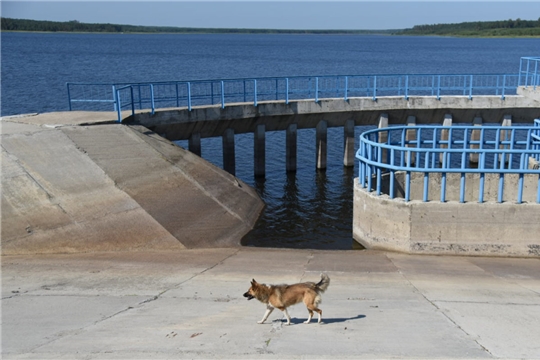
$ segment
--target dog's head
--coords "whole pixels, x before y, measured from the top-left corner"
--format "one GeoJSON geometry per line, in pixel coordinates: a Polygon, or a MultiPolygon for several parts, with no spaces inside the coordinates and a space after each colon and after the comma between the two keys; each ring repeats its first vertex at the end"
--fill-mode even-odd
{"type": "Polygon", "coordinates": [[[259,284],[253,279],[252,279],[250,288],[248,289],[249,290],[242,295],[248,299],[246,300],[250,300],[256,297],[256,292],[259,284]]]}

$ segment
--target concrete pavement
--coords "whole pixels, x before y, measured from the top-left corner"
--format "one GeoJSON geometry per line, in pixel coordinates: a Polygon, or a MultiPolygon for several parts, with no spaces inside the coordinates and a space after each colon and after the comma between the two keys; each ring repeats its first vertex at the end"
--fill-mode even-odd
{"type": "Polygon", "coordinates": [[[6,359],[150,359],[195,358],[280,358],[445,359],[540,359],[540,259],[419,256],[371,251],[331,251],[245,248],[201,249],[160,252],[113,252],[55,255],[2,256],[2,356],[6,359]],[[321,303],[324,324],[302,324],[308,314],[301,303],[289,309],[294,324],[286,326],[280,311],[276,310],[265,324],[257,324],[264,312],[264,304],[242,298],[252,278],[264,283],[283,283],[317,280],[322,271],[329,273],[332,282],[321,303]]]}

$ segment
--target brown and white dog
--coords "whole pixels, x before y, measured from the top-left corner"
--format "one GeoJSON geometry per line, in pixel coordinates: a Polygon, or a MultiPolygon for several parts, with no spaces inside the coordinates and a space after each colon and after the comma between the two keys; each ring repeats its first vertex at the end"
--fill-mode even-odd
{"type": "Polygon", "coordinates": [[[267,285],[258,283],[253,279],[251,282],[251,286],[247,292],[242,295],[249,300],[254,298],[267,305],[267,309],[261,321],[257,321],[260,324],[264,323],[275,307],[283,311],[287,319],[287,325],[290,325],[290,316],[287,310],[288,307],[303,301],[306,306],[309,313],[309,317],[304,323],[309,323],[313,316],[313,312],[318,312],[318,323],[321,323],[322,317],[322,311],[317,307],[321,300],[320,294],[327,290],[330,283],[330,278],[325,274],[321,274],[321,279],[318,283],[310,282],[306,282],[289,285],[284,284],[280,285],[267,285]]]}

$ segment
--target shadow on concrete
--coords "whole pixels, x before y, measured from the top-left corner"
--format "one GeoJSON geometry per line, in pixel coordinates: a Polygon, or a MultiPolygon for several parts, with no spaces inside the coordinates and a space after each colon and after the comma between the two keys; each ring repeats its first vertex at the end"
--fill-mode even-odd
{"type": "MultiPolygon", "coordinates": [[[[321,325],[335,323],[339,323],[346,322],[348,321],[361,319],[366,317],[366,315],[359,314],[359,315],[353,317],[347,318],[325,318],[323,317],[321,325]]],[[[291,321],[292,324],[303,324],[303,322],[308,319],[304,319],[292,318],[291,321]]],[[[315,315],[311,322],[311,323],[316,324],[317,324],[317,316],[315,315]]]]}

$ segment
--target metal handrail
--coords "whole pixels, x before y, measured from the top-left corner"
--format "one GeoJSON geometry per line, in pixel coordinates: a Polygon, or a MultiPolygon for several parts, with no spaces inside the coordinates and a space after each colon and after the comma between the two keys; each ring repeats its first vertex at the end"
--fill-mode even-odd
{"type": "Polygon", "coordinates": [[[540,85],[540,57],[522,57],[520,60],[520,65],[518,85],[526,87],[532,86],[536,91],[536,87],[540,85]]]}
{"type": "Polygon", "coordinates": [[[460,203],[465,201],[465,178],[467,173],[480,174],[479,191],[479,202],[483,202],[484,192],[484,175],[490,173],[499,174],[499,189],[497,201],[503,202],[504,175],[509,174],[518,174],[517,202],[522,203],[523,185],[523,176],[529,174],[539,175],[536,203],[540,203],[540,169],[529,169],[529,157],[540,161],[540,120],[536,119],[533,126],[399,126],[372,130],[362,133],[356,157],[359,161],[359,184],[370,191],[375,190],[377,195],[382,195],[381,182],[383,174],[389,174],[389,197],[395,199],[394,186],[396,172],[405,172],[405,201],[410,201],[411,173],[424,173],[423,202],[428,201],[429,175],[435,173],[441,173],[441,202],[445,202],[447,173],[461,173],[460,188],[460,203]],[[478,156],[477,167],[470,167],[467,159],[471,155],[478,156]],[[406,140],[409,131],[416,132],[416,140],[406,140]],[[371,185],[375,179],[376,189],[371,185]],[[476,132],[474,141],[472,137],[473,131],[476,132]],[[448,139],[442,138],[445,132],[448,139]],[[383,142],[378,141],[384,138],[388,139],[383,142]]]}
{"type": "Polygon", "coordinates": [[[470,99],[478,95],[500,96],[502,100],[507,95],[516,93],[519,78],[519,74],[442,75],[424,74],[412,75],[355,75],[276,77],[190,81],[180,81],[121,84],[83,83],[68,83],[69,110],[73,110],[73,105],[85,103],[92,105],[114,103],[114,110],[118,112],[118,122],[122,119],[122,110],[129,109],[133,115],[136,109],[149,109],[153,114],[157,108],[186,107],[190,112],[194,106],[220,105],[223,109],[229,103],[252,103],[255,107],[262,101],[283,101],[288,104],[292,100],[312,100],[318,103],[321,99],[342,98],[345,102],[354,97],[367,97],[375,101],[378,97],[397,96],[407,99],[411,96],[432,96],[438,99],[444,96],[466,96],[470,99]]]}

